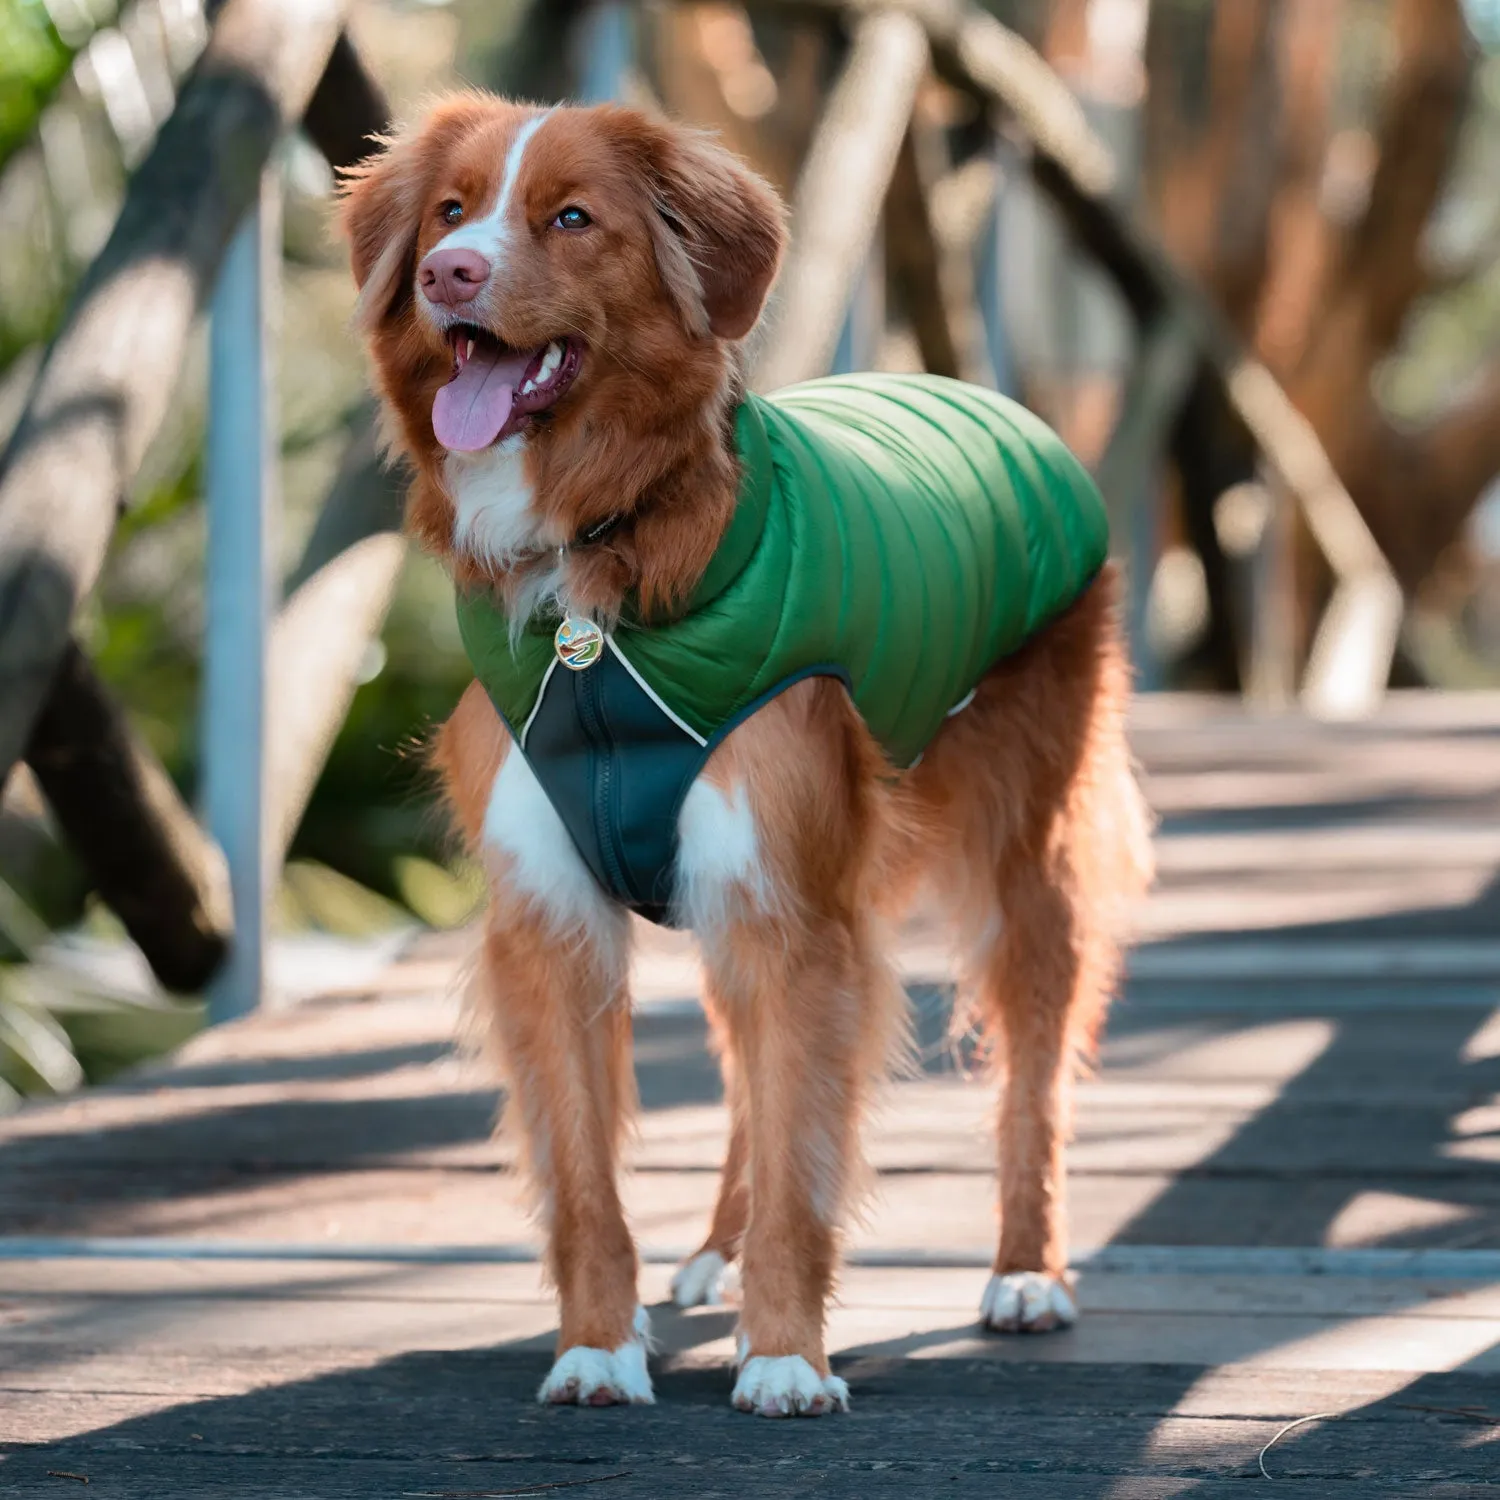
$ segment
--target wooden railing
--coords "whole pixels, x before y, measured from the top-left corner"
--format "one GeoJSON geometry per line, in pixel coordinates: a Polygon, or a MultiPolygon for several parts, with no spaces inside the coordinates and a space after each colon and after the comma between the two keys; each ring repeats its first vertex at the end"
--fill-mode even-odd
{"type": "MultiPolygon", "coordinates": [[[[401,562],[398,477],[381,468],[368,420],[357,432],[284,602],[276,600],[271,547],[278,448],[267,371],[267,324],[276,299],[276,143],[298,120],[335,167],[353,163],[387,122],[385,104],[342,30],[341,0],[225,0],[203,57],[133,182],[112,236],[85,279],[0,463],[0,781],[26,757],[93,876],[166,986],[210,990],[214,1019],[245,1013],[262,998],[268,895],[354,690],[358,660],[383,621],[401,562]],[[208,625],[204,701],[204,833],[72,640],[73,611],[95,583],[122,499],[158,427],[198,309],[211,301],[214,327],[208,451],[208,625]]],[[[768,337],[755,351],[751,378],[764,389],[868,358],[864,294],[898,277],[924,363],[941,374],[970,374],[974,361],[943,280],[930,200],[912,145],[914,100],[929,69],[977,100],[995,127],[1020,137],[1032,179],[1120,291],[1138,326],[1138,355],[1098,477],[1117,519],[1132,580],[1132,643],[1143,658],[1142,605],[1152,571],[1159,473],[1170,460],[1186,488],[1213,482],[1200,450],[1205,423],[1237,423],[1260,453],[1268,511],[1257,574],[1264,581],[1246,676],[1254,695],[1273,704],[1292,695],[1295,674],[1276,589],[1285,572],[1284,518],[1297,508],[1337,580],[1300,689],[1308,708],[1333,715],[1368,711],[1385,685],[1403,604],[1389,569],[1309,426],[1199,290],[1179,273],[1117,195],[1114,161],[1061,81],[1022,40],[964,0],[752,0],[751,10],[841,22],[849,42],[793,197],[793,250],[775,294],[768,337]],[[893,227],[884,269],[876,233],[883,213],[893,227]]],[[[613,2],[588,9],[578,26],[583,97],[615,96],[631,61],[633,7],[613,2]]],[[[993,362],[1004,351],[995,269],[976,289],[993,362]]]]}

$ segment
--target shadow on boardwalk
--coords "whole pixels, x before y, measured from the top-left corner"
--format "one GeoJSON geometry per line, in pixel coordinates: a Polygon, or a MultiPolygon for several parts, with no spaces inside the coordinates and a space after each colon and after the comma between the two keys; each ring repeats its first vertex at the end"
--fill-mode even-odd
{"type": "MultiPolygon", "coordinates": [[[[839,1420],[768,1422],[734,1413],[727,1405],[728,1374],[679,1357],[658,1373],[655,1408],[605,1410],[540,1409],[530,1399],[546,1355],[535,1342],[490,1350],[408,1353],[365,1368],[269,1386],[241,1396],[180,1405],[62,1442],[11,1451],[0,1463],[0,1492],[39,1496],[65,1493],[57,1474],[88,1476],[88,1495],[103,1500],[248,1496],[319,1500],[399,1496],[469,1497],[538,1494],[575,1486],[618,1500],[932,1496],[1074,1500],[1193,1494],[1211,1500],[1244,1493],[1244,1480],[1260,1478],[1255,1456],[1283,1422],[1172,1417],[1173,1407],[1202,1374],[1198,1368],[862,1358],[839,1365],[858,1384],[854,1411],[839,1420]]],[[[1398,1396],[1282,1439],[1267,1460],[1282,1496],[1449,1496],[1494,1493],[1496,1429],[1466,1418],[1459,1408],[1500,1395],[1500,1378],[1458,1374],[1424,1376],[1398,1396]]],[[[1316,1380],[1292,1375],[1290,1399],[1317,1400],[1316,1380]]],[[[723,1318],[709,1316],[705,1332],[717,1338],[723,1318]]]]}

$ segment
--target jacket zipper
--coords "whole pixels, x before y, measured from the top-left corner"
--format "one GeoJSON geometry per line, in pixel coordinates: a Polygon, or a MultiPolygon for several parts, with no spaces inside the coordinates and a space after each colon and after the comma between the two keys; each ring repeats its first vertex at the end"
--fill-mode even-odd
{"type": "Polygon", "coordinates": [[[624,877],[624,859],[617,843],[613,820],[610,815],[610,803],[616,746],[605,722],[599,686],[593,669],[586,669],[577,675],[579,713],[584,729],[597,753],[597,772],[592,779],[592,809],[596,839],[615,892],[632,895],[632,888],[624,877]]]}

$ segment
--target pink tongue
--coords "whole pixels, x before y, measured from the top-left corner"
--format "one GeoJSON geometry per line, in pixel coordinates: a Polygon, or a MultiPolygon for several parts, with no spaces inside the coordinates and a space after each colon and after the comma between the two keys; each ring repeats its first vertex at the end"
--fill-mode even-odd
{"type": "Polygon", "coordinates": [[[496,441],[511,414],[515,391],[532,357],[528,354],[501,356],[498,349],[476,344],[474,351],[454,378],[438,392],[432,409],[433,430],[440,443],[449,450],[467,452],[480,451],[496,441]]]}

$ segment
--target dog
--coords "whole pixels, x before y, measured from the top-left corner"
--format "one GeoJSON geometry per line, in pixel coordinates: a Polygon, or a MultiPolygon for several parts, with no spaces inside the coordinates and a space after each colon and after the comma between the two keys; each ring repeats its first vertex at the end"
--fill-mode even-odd
{"type": "Polygon", "coordinates": [[[825,1315],[858,1166],[860,1114],[903,1047],[906,999],[882,944],[884,927],[921,889],[936,891],[951,922],[961,990],[1006,1079],[999,1111],[1000,1235],[980,1317],[991,1330],[1042,1332],[1075,1321],[1062,1203],[1071,1078],[1090,1055],[1117,976],[1129,907],[1150,879],[1149,827],[1124,735],[1129,678],[1096,491],[1061,445],[1019,408],[955,382],[813,382],[767,401],[744,392],[742,342],[760,319],[786,243],[783,207],[770,186],[707,137],[623,106],[540,108],[470,92],[442,100],[345,177],[341,206],[365,337],[393,446],[412,466],[408,529],[452,571],[475,678],[432,746],[457,826],[490,876],[475,994],[498,1048],[543,1228],[561,1316],[556,1358],[538,1399],[585,1405],[650,1402],[649,1331],[615,1174],[634,1102],[627,911],[693,928],[704,956],[706,1009],[732,1119],[727,1159],[708,1237],[673,1282],[679,1304],[715,1299],[724,1269],[738,1260],[742,1286],[733,1406],[766,1416],[831,1414],[849,1403],[825,1351],[825,1315]],[[1028,567],[1028,551],[1078,575],[1020,634],[997,570],[1028,567]],[[1029,483],[1048,519],[1019,531],[1010,507],[1029,483]]]}

